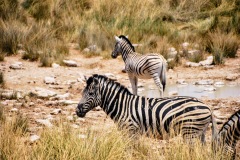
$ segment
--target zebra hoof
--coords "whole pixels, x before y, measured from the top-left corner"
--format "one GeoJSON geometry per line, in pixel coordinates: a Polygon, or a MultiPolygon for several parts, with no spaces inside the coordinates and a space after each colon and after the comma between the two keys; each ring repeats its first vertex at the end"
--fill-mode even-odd
{"type": "Polygon", "coordinates": [[[126,70],[124,69],[121,70],[123,71],[121,72],[126,73],[126,70]]]}

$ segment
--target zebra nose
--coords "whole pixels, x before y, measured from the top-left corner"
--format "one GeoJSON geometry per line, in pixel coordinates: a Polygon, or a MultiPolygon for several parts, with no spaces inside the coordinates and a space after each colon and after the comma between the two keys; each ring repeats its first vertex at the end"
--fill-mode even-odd
{"type": "Polygon", "coordinates": [[[114,55],[114,52],[111,54],[112,58],[116,58],[117,57],[115,53],[114,55]]]}

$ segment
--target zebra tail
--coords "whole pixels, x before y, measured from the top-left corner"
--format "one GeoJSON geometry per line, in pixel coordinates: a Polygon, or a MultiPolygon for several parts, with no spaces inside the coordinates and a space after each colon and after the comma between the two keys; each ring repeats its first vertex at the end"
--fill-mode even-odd
{"type": "Polygon", "coordinates": [[[162,66],[161,79],[163,88],[163,92],[165,90],[166,82],[166,67],[163,62],[162,66]]]}

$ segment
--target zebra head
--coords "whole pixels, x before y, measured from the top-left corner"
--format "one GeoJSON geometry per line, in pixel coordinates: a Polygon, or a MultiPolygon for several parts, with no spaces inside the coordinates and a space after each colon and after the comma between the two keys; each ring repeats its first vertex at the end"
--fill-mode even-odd
{"type": "Polygon", "coordinates": [[[87,85],[84,89],[82,93],[82,97],[78,105],[76,110],[76,114],[80,117],[84,117],[86,113],[95,107],[99,106],[101,103],[101,97],[99,87],[100,87],[99,82],[96,78],[92,77],[91,77],[86,81],[87,85]]]}
{"type": "Polygon", "coordinates": [[[120,42],[122,41],[122,38],[120,38],[116,36],[115,37],[116,43],[113,51],[111,56],[113,57],[111,58],[117,58],[120,53],[121,55],[122,49],[120,42]]]}

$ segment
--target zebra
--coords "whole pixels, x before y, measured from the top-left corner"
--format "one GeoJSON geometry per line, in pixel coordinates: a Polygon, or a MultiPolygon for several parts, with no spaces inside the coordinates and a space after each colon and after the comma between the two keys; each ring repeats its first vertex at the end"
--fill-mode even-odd
{"type": "Polygon", "coordinates": [[[223,154],[223,156],[232,157],[230,158],[235,159],[236,155],[236,145],[238,140],[240,140],[240,110],[238,110],[229,118],[227,122],[224,123],[222,127],[219,131],[217,135],[214,139],[214,150],[217,151],[221,150],[223,154]]]}
{"type": "Polygon", "coordinates": [[[121,35],[120,37],[115,36],[116,42],[115,47],[112,53],[112,58],[117,58],[118,55],[121,54],[124,62],[125,64],[125,70],[128,74],[129,79],[132,87],[133,94],[137,95],[137,88],[138,78],[144,79],[148,79],[153,78],[155,83],[156,84],[158,88],[160,93],[160,97],[163,97],[163,91],[165,90],[166,80],[167,61],[165,59],[162,55],[156,53],[152,53],[144,55],[135,52],[135,50],[133,46],[126,36],[121,35]]]}
{"type": "MultiPolygon", "coordinates": [[[[161,137],[167,140],[171,135],[176,136],[172,133],[181,134],[186,142],[194,138],[199,138],[203,144],[205,141],[205,132],[208,126],[212,121],[213,118],[211,110],[209,107],[197,99],[192,97],[187,97],[181,96],[177,97],[153,98],[149,98],[132,94],[128,89],[119,83],[105,76],[95,74],[88,78],[86,82],[87,83],[82,93],[82,97],[76,109],[76,113],[79,117],[83,117],[96,106],[100,106],[113,121],[118,124],[118,127],[127,129],[131,135],[136,135],[137,138],[140,134],[152,135],[155,137],[161,137]]],[[[212,125],[212,134],[215,134],[215,125],[212,125]]]]}

